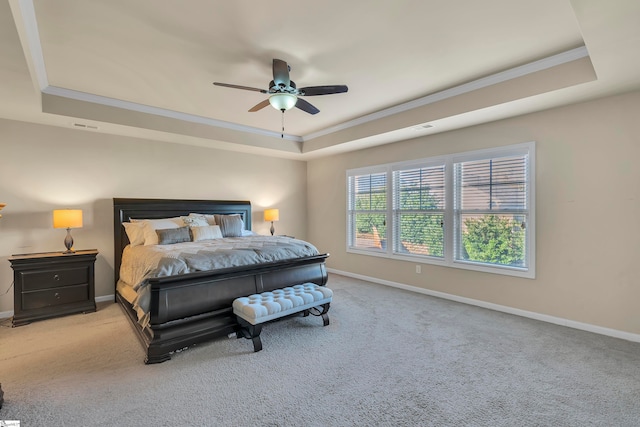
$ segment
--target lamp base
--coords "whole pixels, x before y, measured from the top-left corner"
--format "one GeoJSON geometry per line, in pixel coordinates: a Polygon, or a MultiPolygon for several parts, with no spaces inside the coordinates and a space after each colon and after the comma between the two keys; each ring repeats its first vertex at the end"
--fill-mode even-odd
{"type": "Polygon", "coordinates": [[[72,237],[70,232],[70,228],[67,228],[67,234],[64,240],[64,243],[67,250],[62,253],[66,254],[75,253],[74,249],[73,251],[72,249],[74,241],[72,237]]]}
{"type": "Polygon", "coordinates": [[[270,232],[273,237],[275,230],[274,226],[273,221],[271,223],[270,232]]]}

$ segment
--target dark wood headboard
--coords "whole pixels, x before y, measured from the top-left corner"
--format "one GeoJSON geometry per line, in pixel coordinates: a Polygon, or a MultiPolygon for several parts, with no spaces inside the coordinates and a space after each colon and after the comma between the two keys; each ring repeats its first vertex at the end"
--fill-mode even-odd
{"type": "Polygon", "coordinates": [[[123,250],[129,241],[122,223],[127,222],[131,219],[156,219],[180,216],[186,216],[190,213],[215,214],[238,214],[242,216],[246,229],[251,231],[251,203],[246,201],[200,200],[145,199],[120,198],[113,198],[114,214],[114,263],[115,285],[118,281],[123,250]]]}

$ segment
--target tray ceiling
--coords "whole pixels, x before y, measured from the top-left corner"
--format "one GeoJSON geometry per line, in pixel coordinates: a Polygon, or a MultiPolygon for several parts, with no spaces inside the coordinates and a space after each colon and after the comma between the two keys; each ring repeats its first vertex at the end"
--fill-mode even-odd
{"type": "Polygon", "coordinates": [[[0,67],[0,117],[118,134],[303,159],[435,133],[639,88],[640,2],[630,1],[602,2],[598,0],[492,0],[465,4],[438,1],[348,2],[330,0],[305,4],[281,0],[268,2],[195,0],[188,2],[56,0],[11,0],[1,6],[3,63],[0,67]],[[293,108],[284,114],[285,136],[281,137],[282,113],[270,107],[251,113],[246,110],[266,98],[265,94],[213,86],[216,81],[268,89],[272,58],[286,60],[297,86],[348,84],[349,93],[305,98],[321,110],[314,116],[293,108]]]}

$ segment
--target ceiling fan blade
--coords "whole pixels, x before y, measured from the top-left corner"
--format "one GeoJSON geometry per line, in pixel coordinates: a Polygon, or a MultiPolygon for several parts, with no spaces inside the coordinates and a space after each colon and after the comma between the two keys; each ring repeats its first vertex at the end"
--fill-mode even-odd
{"type": "Polygon", "coordinates": [[[305,96],[312,96],[332,94],[340,93],[344,93],[348,91],[348,87],[345,85],[327,85],[325,86],[315,86],[302,88],[298,90],[300,95],[305,96]]]}
{"type": "Polygon", "coordinates": [[[278,59],[273,59],[273,80],[276,86],[284,87],[285,88],[290,86],[289,68],[286,62],[282,60],[278,59]]]}
{"type": "Polygon", "coordinates": [[[305,100],[298,98],[295,107],[300,109],[310,114],[314,115],[320,112],[321,111],[305,100]]]}
{"type": "Polygon", "coordinates": [[[269,105],[270,105],[269,99],[266,99],[256,105],[247,111],[251,112],[255,112],[260,110],[269,105]]]}
{"type": "Polygon", "coordinates": [[[267,93],[269,91],[262,89],[245,86],[236,85],[217,82],[213,82],[214,85],[219,86],[232,88],[246,90],[255,91],[263,93],[267,93]]]}

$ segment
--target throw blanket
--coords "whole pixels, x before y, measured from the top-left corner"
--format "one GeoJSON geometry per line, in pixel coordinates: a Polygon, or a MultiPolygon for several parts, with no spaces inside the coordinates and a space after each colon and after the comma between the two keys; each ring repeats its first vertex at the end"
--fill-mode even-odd
{"type": "Polygon", "coordinates": [[[152,277],[161,277],[233,267],[273,262],[319,254],[315,246],[305,241],[282,236],[249,236],[218,239],[196,242],[189,242],[166,245],[159,245],[126,247],[123,253],[119,279],[133,288],[137,294],[132,306],[137,312],[139,321],[143,327],[148,325],[149,315],[150,292],[147,280],[152,277]]]}

